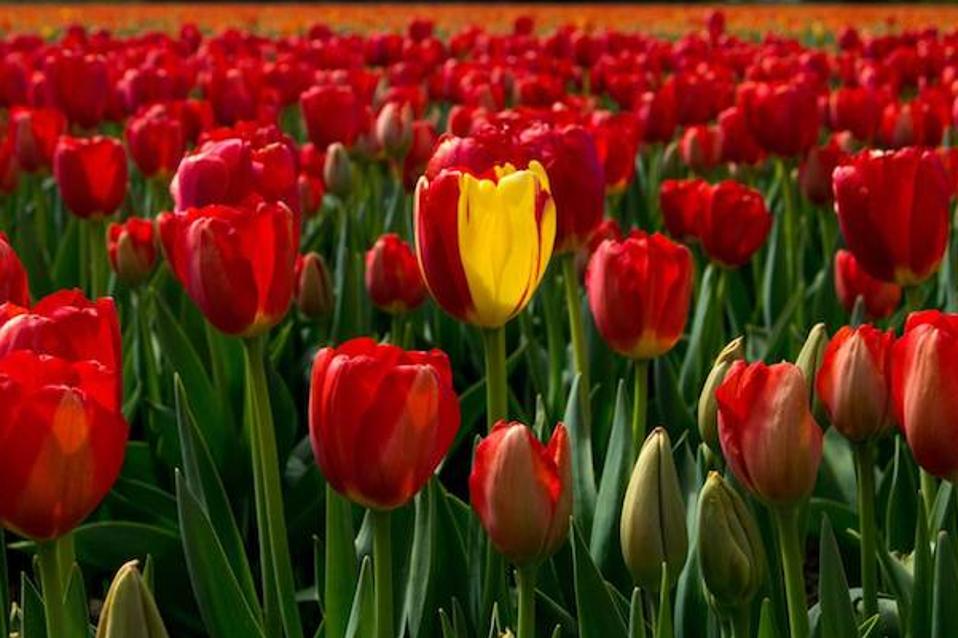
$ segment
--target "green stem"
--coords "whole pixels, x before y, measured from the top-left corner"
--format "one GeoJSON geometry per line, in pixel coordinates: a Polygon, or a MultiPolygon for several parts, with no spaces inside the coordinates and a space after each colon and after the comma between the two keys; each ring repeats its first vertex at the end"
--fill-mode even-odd
{"type": "Polygon", "coordinates": [[[261,482],[260,497],[256,502],[258,508],[257,521],[260,526],[259,534],[266,537],[268,549],[263,565],[265,574],[272,572],[271,579],[264,577],[264,581],[269,580],[275,591],[283,626],[288,638],[302,638],[303,632],[295,598],[296,593],[287,536],[277,447],[264,363],[264,338],[257,337],[244,340],[244,347],[249,405],[252,409],[250,421],[254,468],[258,468],[261,482]]]}
{"type": "Polygon", "coordinates": [[[401,348],[404,347],[403,322],[403,317],[401,313],[395,313],[391,315],[390,342],[395,345],[401,348]]]}
{"type": "Polygon", "coordinates": [[[743,605],[731,612],[730,616],[731,632],[732,638],[751,638],[751,613],[748,605],[743,605]]]}
{"type": "Polygon", "coordinates": [[[41,582],[44,601],[46,624],[46,635],[50,637],[61,637],[66,635],[66,623],[64,599],[64,583],[61,571],[59,552],[59,539],[50,541],[40,542],[37,546],[41,582]]]}
{"type": "Polygon", "coordinates": [[[804,559],[799,537],[797,507],[773,507],[771,511],[775,526],[781,554],[785,583],[790,632],[791,638],[807,638],[809,634],[803,567],[804,559]]]}
{"type": "Polygon", "coordinates": [[[393,630],[392,558],[391,525],[391,511],[384,511],[370,510],[373,529],[373,554],[376,612],[376,638],[395,638],[393,630]]]}
{"type": "Polygon", "coordinates": [[[633,449],[633,458],[637,457],[638,451],[645,439],[646,431],[648,400],[648,377],[649,359],[635,359],[634,364],[634,394],[632,427],[633,449]]]}
{"type": "Polygon", "coordinates": [[[562,334],[560,317],[557,311],[558,302],[555,277],[542,286],[537,299],[537,303],[541,303],[545,325],[547,345],[549,354],[549,369],[548,392],[549,406],[554,411],[558,410],[562,388],[563,355],[565,350],[565,342],[562,334]]]}
{"type": "MultiPolygon", "coordinates": [[[[795,290],[800,282],[800,275],[798,269],[796,238],[796,225],[794,199],[791,181],[790,167],[786,159],[779,157],[777,161],[777,166],[784,206],[784,243],[786,247],[786,268],[790,290],[795,290]]],[[[802,310],[801,303],[796,310],[797,325],[804,325],[801,318],[802,310]]]]}
{"type": "MultiPolygon", "coordinates": [[[[930,520],[933,515],[934,505],[936,500],[938,488],[936,478],[924,469],[920,469],[920,487],[925,507],[926,513],[930,520]]],[[[933,538],[937,534],[937,530],[928,529],[933,538]]]]}
{"type": "Polygon", "coordinates": [[[535,638],[535,592],[536,570],[535,564],[517,567],[516,576],[518,595],[518,615],[517,638],[535,638]]]}
{"type": "Polygon", "coordinates": [[[866,442],[855,447],[855,459],[858,476],[858,503],[860,527],[860,541],[862,586],[865,617],[869,618],[878,613],[876,544],[875,495],[874,464],[871,444],[866,442]]]}
{"type": "Polygon", "coordinates": [[[90,227],[88,221],[77,218],[74,219],[77,224],[78,236],[78,261],[77,280],[80,288],[89,293],[90,291],[91,257],[89,253],[90,249],[90,227]]]}
{"type": "Polygon", "coordinates": [[[591,423],[590,390],[590,384],[588,350],[583,327],[578,278],[575,263],[575,253],[570,253],[562,257],[563,277],[573,350],[575,368],[579,378],[580,401],[583,421],[583,431],[582,436],[586,438],[590,437],[591,423]]]}
{"type": "Polygon", "coordinates": [[[505,326],[497,328],[488,328],[482,330],[485,354],[487,406],[487,422],[489,430],[499,420],[507,417],[508,410],[507,378],[505,344],[505,326]]]}
{"type": "Polygon", "coordinates": [[[349,560],[347,568],[342,567],[344,555],[353,558],[353,540],[350,502],[338,493],[327,482],[326,489],[325,541],[324,597],[324,617],[325,637],[330,638],[342,638],[346,635],[352,598],[352,588],[343,586],[343,569],[348,569],[351,574],[355,572],[354,560],[349,560]]]}
{"type": "Polygon", "coordinates": [[[90,218],[84,222],[89,225],[88,233],[89,249],[88,253],[90,278],[90,296],[92,300],[106,294],[106,265],[105,226],[103,220],[90,218]]]}

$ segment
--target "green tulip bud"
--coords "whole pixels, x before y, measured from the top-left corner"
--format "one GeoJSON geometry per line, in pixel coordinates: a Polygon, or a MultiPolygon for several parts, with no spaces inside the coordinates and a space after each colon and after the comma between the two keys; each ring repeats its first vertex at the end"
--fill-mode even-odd
{"type": "Polygon", "coordinates": [[[108,592],[101,614],[95,638],[169,638],[152,594],[143,579],[137,567],[137,561],[132,561],[120,568],[108,592]]]}
{"type": "Polygon", "coordinates": [[[647,591],[658,592],[661,586],[663,563],[667,566],[669,581],[674,585],[687,559],[688,541],[686,523],[686,511],[672,454],[670,439],[666,431],[659,426],[648,436],[638,456],[626,492],[620,524],[620,534],[623,556],[636,584],[647,591]]]}
{"type": "Polygon", "coordinates": [[[716,472],[711,472],[700,494],[698,518],[698,548],[701,574],[715,606],[720,610],[733,610],[749,603],[761,586],[765,575],[765,553],[757,525],[750,511],[740,495],[716,472]]]}
{"type": "Polygon", "coordinates": [[[814,388],[816,376],[821,364],[825,348],[829,340],[827,331],[823,323],[818,323],[812,327],[803,346],[796,359],[795,363],[803,372],[808,389],[810,399],[814,388]]]}
{"type": "Polygon", "coordinates": [[[707,377],[698,401],[698,427],[701,438],[714,453],[721,454],[717,428],[717,405],[715,397],[715,392],[724,379],[728,371],[734,362],[745,358],[743,337],[738,337],[724,347],[716,359],[707,377]]]}
{"type": "Polygon", "coordinates": [[[324,181],[329,192],[342,198],[348,195],[352,189],[352,164],[346,147],[341,143],[335,142],[327,148],[324,166],[324,181]]]}

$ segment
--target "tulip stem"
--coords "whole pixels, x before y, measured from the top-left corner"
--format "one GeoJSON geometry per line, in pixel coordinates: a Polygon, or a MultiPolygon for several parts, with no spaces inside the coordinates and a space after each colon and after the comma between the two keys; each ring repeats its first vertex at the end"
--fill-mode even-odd
{"type": "Polygon", "coordinates": [[[261,558],[265,582],[274,587],[285,633],[288,638],[301,638],[303,634],[295,597],[296,592],[287,537],[277,446],[264,362],[264,337],[255,337],[244,340],[244,348],[249,415],[250,433],[254,472],[254,489],[259,484],[256,497],[258,533],[266,539],[266,550],[261,558]]]}
{"type": "Polygon", "coordinates": [[[583,327],[581,306],[577,273],[575,263],[575,252],[562,257],[563,275],[572,342],[575,369],[579,377],[579,384],[581,412],[584,426],[582,436],[589,439],[591,430],[590,385],[588,351],[583,327]]]}
{"type": "Polygon", "coordinates": [[[508,411],[507,377],[506,362],[505,327],[483,329],[482,333],[483,337],[485,354],[487,404],[487,423],[490,430],[496,422],[507,417],[508,411]]]}
{"type": "MultiPolygon", "coordinates": [[[[41,582],[44,601],[46,625],[46,635],[52,637],[66,636],[66,625],[64,599],[64,587],[59,554],[59,538],[51,541],[38,542],[37,547],[41,582]]],[[[4,614],[7,610],[2,610],[4,614]]]]}
{"type": "Polygon", "coordinates": [[[519,566],[516,571],[516,579],[518,594],[518,617],[517,638],[535,638],[535,592],[536,570],[535,565],[519,566]]]}
{"type": "MultiPolygon", "coordinates": [[[[933,514],[938,489],[935,477],[923,469],[920,469],[920,487],[927,515],[930,519],[933,514]]],[[[937,534],[937,530],[932,530],[928,528],[933,537],[937,534]]]]}
{"type": "Polygon", "coordinates": [[[634,364],[634,399],[632,424],[633,458],[637,456],[646,435],[648,392],[648,375],[649,361],[645,359],[635,359],[634,364]]]}
{"type": "Polygon", "coordinates": [[[391,512],[387,511],[370,510],[373,530],[373,553],[374,575],[376,610],[376,638],[394,638],[393,629],[392,557],[391,526],[391,512]]]}
{"type": "Polygon", "coordinates": [[[83,222],[89,225],[88,235],[89,245],[89,251],[90,293],[91,299],[95,299],[106,293],[106,283],[103,278],[106,273],[106,243],[104,222],[99,219],[90,219],[83,222]]]}
{"type": "MultiPolygon", "coordinates": [[[[790,290],[795,290],[800,283],[800,275],[798,271],[798,248],[796,244],[796,225],[794,199],[791,177],[790,165],[785,158],[779,157],[777,161],[777,165],[784,208],[783,222],[784,242],[786,249],[786,268],[790,285],[790,290]]],[[[796,310],[796,321],[798,325],[804,325],[803,314],[803,308],[800,303],[796,310]]]]}
{"type": "Polygon", "coordinates": [[[790,631],[791,638],[807,638],[809,634],[803,566],[804,559],[799,537],[798,522],[798,510],[794,507],[772,507],[772,514],[779,543],[784,574],[790,631]]]}
{"type": "Polygon", "coordinates": [[[876,546],[875,495],[873,460],[871,444],[865,442],[855,448],[855,458],[858,475],[858,501],[860,528],[860,542],[862,586],[865,617],[869,618],[878,613],[876,546]]]}

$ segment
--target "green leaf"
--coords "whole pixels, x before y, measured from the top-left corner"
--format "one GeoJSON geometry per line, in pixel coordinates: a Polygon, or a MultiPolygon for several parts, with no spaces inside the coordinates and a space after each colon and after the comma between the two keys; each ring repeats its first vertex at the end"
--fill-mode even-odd
{"type": "Polygon", "coordinates": [[[954,606],[958,600],[958,561],[953,543],[950,536],[947,532],[941,532],[938,536],[938,540],[935,558],[932,615],[932,638],[953,638],[958,635],[958,614],[954,606]]]}
{"type": "Polygon", "coordinates": [[[44,604],[40,593],[23,571],[21,575],[20,628],[20,638],[46,638],[46,634],[44,610],[44,604]]]}
{"type": "Polygon", "coordinates": [[[770,599],[766,598],[762,601],[758,633],[758,638],[779,638],[779,634],[775,623],[774,613],[770,599]]]}
{"type": "Polygon", "coordinates": [[[90,632],[88,600],[82,573],[78,565],[74,564],[70,571],[70,575],[65,594],[65,614],[67,638],[88,638],[90,632]]]}
{"type": "Polygon", "coordinates": [[[217,537],[210,519],[177,470],[175,480],[181,532],[191,581],[205,626],[213,638],[255,638],[264,636],[257,612],[248,603],[233,573],[225,552],[217,537]]]}
{"type": "Polygon", "coordinates": [[[616,608],[605,582],[590,556],[579,531],[577,523],[572,522],[570,534],[572,540],[575,592],[580,638],[626,638],[626,627],[616,608]]]}
{"type": "Polygon", "coordinates": [[[891,481],[885,514],[884,534],[888,549],[892,551],[909,552],[914,548],[914,523],[917,517],[917,497],[918,487],[903,437],[895,437],[895,452],[892,469],[891,481]]]}
{"type": "Polygon", "coordinates": [[[704,377],[703,369],[715,355],[715,344],[721,340],[722,301],[721,289],[724,283],[721,268],[710,262],[703,274],[691,323],[686,353],[681,366],[679,376],[679,383],[683,396],[692,397],[696,391],[695,387],[704,377]]]}
{"type": "Polygon", "coordinates": [[[629,478],[632,449],[630,414],[627,403],[624,382],[620,380],[616,393],[615,408],[608,445],[596,502],[595,513],[590,541],[590,552],[601,573],[609,575],[618,572],[625,572],[622,559],[619,538],[619,520],[621,515],[622,501],[629,478]]]}
{"type": "Polygon", "coordinates": [[[323,605],[325,616],[327,638],[341,638],[345,635],[348,625],[352,599],[357,587],[357,563],[352,520],[352,510],[350,502],[336,492],[330,485],[326,486],[326,516],[325,561],[323,605]]]}
{"type": "Polygon", "coordinates": [[[857,625],[841,557],[836,540],[827,516],[823,516],[820,539],[820,563],[819,597],[821,609],[821,638],[846,638],[857,635],[857,625]]]}
{"type": "Polygon", "coordinates": [[[125,478],[121,475],[116,482],[110,494],[110,498],[121,501],[121,505],[144,519],[175,530],[177,517],[175,497],[167,492],[149,483],[133,479],[125,478]]]}
{"type": "Polygon", "coordinates": [[[630,605],[630,612],[628,632],[629,638],[646,638],[646,632],[642,596],[639,588],[633,588],[630,605]]]}
{"type": "Polygon", "coordinates": [[[371,560],[367,555],[363,560],[346,631],[346,638],[364,638],[375,635],[375,619],[376,613],[371,560]]]}
{"type": "Polygon", "coordinates": [[[893,594],[896,603],[901,627],[907,627],[911,612],[912,596],[914,581],[912,574],[901,562],[884,549],[879,549],[878,554],[879,563],[883,576],[883,581],[888,589],[893,594]]]}
{"type": "Polygon", "coordinates": [[[573,482],[574,516],[587,534],[591,527],[596,505],[596,483],[591,440],[586,433],[580,405],[579,376],[577,375],[571,386],[564,418],[564,422],[568,430],[573,457],[572,467],[573,473],[573,482]]]}
{"type": "Polygon", "coordinates": [[[927,521],[927,513],[925,509],[923,499],[918,498],[918,511],[915,542],[915,548],[912,559],[913,565],[914,584],[912,592],[910,623],[910,637],[929,636],[931,631],[932,589],[932,560],[927,521]]]}
{"type": "Polygon", "coordinates": [[[955,507],[955,500],[953,496],[954,491],[953,484],[947,481],[943,481],[939,484],[933,507],[930,532],[935,533],[946,528],[947,523],[955,507]]]}
{"type": "MultiPolygon", "coordinates": [[[[651,406],[659,416],[659,422],[668,430],[671,437],[676,441],[684,432],[692,432],[698,438],[698,430],[687,403],[682,395],[671,356],[666,355],[657,358],[653,361],[652,370],[655,393],[651,406]]],[[[698,380],[704,381],[704,377],[698,380]]]]}
{"type": "Polygon", "coordinates": [[[656,620],[655,638],[674,638],[674,634],[672,614],[672,609],[669,592],[670,578],[668,571],[668,565],[663,561],[661,571],[662,575],[657,622],[656,620]]]}
{"type": "Polygon", "coordinates": [[[441,629],[443,638],[459,638],[459,634],[454,627],[447,614],[444,609],[440,609],[439,613],[441,629]]]}

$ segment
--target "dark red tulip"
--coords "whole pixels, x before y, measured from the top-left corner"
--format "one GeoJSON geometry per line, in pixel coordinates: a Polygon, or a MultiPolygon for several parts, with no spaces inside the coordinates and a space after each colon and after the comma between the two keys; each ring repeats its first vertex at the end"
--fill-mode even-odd
{"type": "Polygon", "coordinates": [[[186,148],[186,141],[181,121],[173,117],[163,107],[150,109],[128,120],[125,133],[130,154],[137,167],[144,176],[149,177],[159,174],[165,176],[171,175],[177,168],[186,148]]]}
{"type": "Polygon", "coordinates": [[[687,243],[698,240],[700,235],[700,225],[701,213],[708,204],[711,193],[711,186],[703,179],[693,179],[679,180],[669,179],[662,182],[660,189],[659,200],[665,226],[670,235],[680,241],[687,243]]]}
{"type": "Polygon", "coordinates": [[[736,106],[732,106],[721,112],[718,117],[718,126],[721,136],[722,161],[752,165],[758,163],[763,158],[763,151],[749,129],[742,110],[736,106]]]}
{"type": "Polygon", "coordinates": [[[107,245],[109,261],[119,280],[134,286],[144,282],[152,272],[157,260],[157,243],[152,219],[129,218],[123,222],[110,224],[107,233],[107,245]]]}
{"type": "Polygon", "coordinates": [[[426,484],[452,444],[460,423],[459,403],[452,384],[452,373],[447,355],[437,350],[426,352],[405,351],[392,345],[378,344],[367,337],[346,342],[337,348],[324,348],[317,353],[312,367],[309,412],[310,438],[318,466],[332,487],[351,500],[364,506],[381,510],[390,510],[404,505],[426,484]]]}
{"type": "Polygon", "coordinates": [[[54,173],[61,197],[69,210],[78,217],[85,218],[105,217],[115,213],[125,198],[127,186],[127,158],[123,147],[117,140],[107,137],[77,138],[62,136],[56,147],[53,163],[54,173]]]}
{"type": "Polygon", "coordinates": [[[358,98],[351,86],[329,85],[320,85],[312,88],[303,93],[300,98],[300,105],[310,140],[319,148],[325,148],[333,142],[340,142],[350,147],[356,140],[362,130],[363,114],[358,98]]]}
{"type": "Polygon", "coordinates": [[[22,170],[32,173],[42,169],[51,169],[54,152],[59,138],[66,130],[66,120],[60,110],[43,108],[37,109],[19,107],[11,110],[10,117],[10,135],[13,141],[17,163],[22,170]]]}
{"type": "Polygon", "coordinates": [[[6,235],[0,230],[0,304],[8,302],[24,307],[30,306],[28,281],[26,272],[18,256],[10,244],[6,235]]]}
{"type": "Polygon", "coordinates": [[[425,299],[427,293],[416,257],[408,245],[397,235],[389,233],[380,237],[366,254],[365,261],[366,265],[365,278],[367,291],[374,304],[379,308],[391,314],[404,313],[417,308],[425,299]]]}
{"type": "Polygon", "coordinates": [[[739,87],[738,104],[743,110],[748,127],[760,145],[770,153],[791,158],[806,151],[817,142],[820,122],[816,93],[810,87],[796,83],[745,83],[739,87]]]}
{"type": "Polygon", "coordinates": [[[829,116],[832,129],[836,131],[850,131],[858,140],[866,142],[872,140],[876,133],[881,120],[884,100],[880,92],[867,87],[842,87],[835,90],[829,97],[829,116]]]}
{"type": "Polygon", "coordinates": [[[836,253],[834,269],[835,289],[839,301],[847,312],[852,312],[858,296],[862,297],[867,315],[874,319],[881,319],[891,316],[900,305],[902,294],[901,286],[874,278],[862,269],[850,251],[842,249],[836,253]]]}

